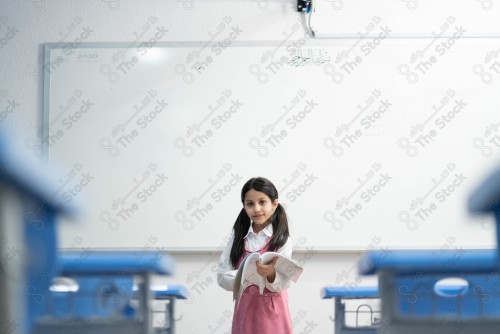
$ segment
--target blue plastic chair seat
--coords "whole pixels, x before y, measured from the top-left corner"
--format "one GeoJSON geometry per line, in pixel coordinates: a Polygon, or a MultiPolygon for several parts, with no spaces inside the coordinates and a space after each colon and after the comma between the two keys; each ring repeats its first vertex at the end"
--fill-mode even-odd
{"type": "Polygon", "coordinates": [[[78,290],[62,292],[56,291],[51,293],[50,299],[51,303],[50,315],[54,317],[60,317],[88,318],[99,317],[104,318],[114,316],[130,316],[130,307],[129,302],[132,296],[133,276],[121,277],[101,277],[83,276],[77,278],[78,290]]]}

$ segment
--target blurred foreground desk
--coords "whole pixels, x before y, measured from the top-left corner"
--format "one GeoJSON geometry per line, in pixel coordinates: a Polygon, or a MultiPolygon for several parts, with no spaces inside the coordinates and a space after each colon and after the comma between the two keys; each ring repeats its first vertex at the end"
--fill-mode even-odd
{"type": "Polygon", "coordinates": [[[59,255],[60,276],[73,279],[78,286],[77,290],[66,294],[63,299],[60,294],[51,296],[59,299],[56,307],[49,308],[44,317],[37,319],[35,334],[45,334],[61,332],[70,333],[80,333],[84,331],[92,334],[117,333],[124,334],[133,333],[148,334],[152,333],[152,325],[150,321],[151,301],[153,296],[150,284],[151,275],[169,275],[173,273],[174,265],[173,261],[168,254],[157,252],[70,252],[59,255]],[[133,289],[133,279],[138,281],[138,286],[136,294],[138,301],[137,309],[132,305],[133,289]]]}
{"type": "Polygon", "coordinates": [[[496,250],[436,250],[414,251],[384,251],[370,251],[359,261],[359,270],[362,275],[378,275],[381,302],[382,318],[378,333],[389,334],[459,333],[466,334],[487,334],[500,333],[500,280],[499,265],[496,250]]]}

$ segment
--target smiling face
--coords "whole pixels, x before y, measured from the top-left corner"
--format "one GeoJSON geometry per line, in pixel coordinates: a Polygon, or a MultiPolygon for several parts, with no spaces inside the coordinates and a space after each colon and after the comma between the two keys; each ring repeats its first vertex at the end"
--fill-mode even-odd
{"type": "Polygon", "coordinates": [[[244,208],[248,216],[253,223],[253,228],[255,233],[257,233],[267,226],[270,221],[269,219],[272,215],[278,204],[278,199],[275,199],[273,202],[265,193],[251,189],[245,194],[244,203],[244,208]]]}

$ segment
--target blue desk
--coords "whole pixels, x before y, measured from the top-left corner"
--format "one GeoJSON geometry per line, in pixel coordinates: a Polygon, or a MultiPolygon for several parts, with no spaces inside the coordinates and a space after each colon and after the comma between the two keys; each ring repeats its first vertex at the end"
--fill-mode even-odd
{"type": "Polygon", "coordinates": [[[360,286],[356,287],[336,286],[326,286],[321,291],[321,299],[329,299],[334,298],[334,309],[335,317],[334,334],[376,334],[378,320],[374,318],[374,315],[380,313],[380,311],[373,311],[370,305],[365,304],[359,305],[356,311],[347,311],[344,300],[349,299],[375,299],[379,297],[378,287],[374,286],[360,286]],[[358,326],[358,317],[360,313],[370,313],[370,326],[358,326]],[[346,323],[346,313],[355,313],[356,319],[356,327],[348,326],[346,323]]]}
{"type": "Polygon", "coordinates": [[[382,308],[382,319],[378,333],[391,334],[410,334],[439,332],[468,334],[499,333],[500,323],[500,281],[499,264],[496,250],[436,250],[414,251],[386,251],[371,251],[359,261],[359,270],[361,275],[377,274],[379,278],[379,285],[382,308]],[[446,283],[443,279],[456,278],[465,281],[465,286],[449,285],[439,286],[446,283]]]}
{"type": "Polygon", "coordinates": [[[61,294],[54,294],[52,306],[60,305],[37,322],[36,334],[42,334],[55,333],[62,330],[68,333],[77,333],[84,331],[94,334],[101,334],[114,332],[122,334],[131,333],[150,333],[152,328],[150,320],[152,293],[150,287],[150,278],[151,274],[162,275],[172,275],[174,264],[170,256],[159,252],[72,252],[64,253],[59,256],[59,272],[61,276],[73,278],[79,286],[79,290],[73,293],[61,294]],[[139,303],[138,311],[132,308],[130,303],[133,293],[133,277],[140,279],[138,287],[137,296],[139,303]],[[64,297],[68,307],[62,308],[64,297]],[[68,322],[71,322],[71,330],[66,329],[68,322]]]}

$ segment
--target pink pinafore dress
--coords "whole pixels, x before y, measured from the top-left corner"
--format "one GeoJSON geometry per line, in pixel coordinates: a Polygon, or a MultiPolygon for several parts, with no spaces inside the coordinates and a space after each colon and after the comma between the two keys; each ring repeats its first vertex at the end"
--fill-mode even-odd
{"type": "MultiPolygon", "coordinates": [[[[273,292],[265,288],[263,294],[259,294],[259,288],[255,284],[247,287],[241,296],[241,301],[236,299],[232,325],[232,334],[292,334],[292,324],[289,312],[287,291],[273,292]]],[[[245,240],[245,251],[238,262],[237,267],[239,267],[243,259],[252,252],[247,249],[245,240]]],[[[263,248],[257,252],[262,254],[268,251],[270,239],[263,248]]]]}

